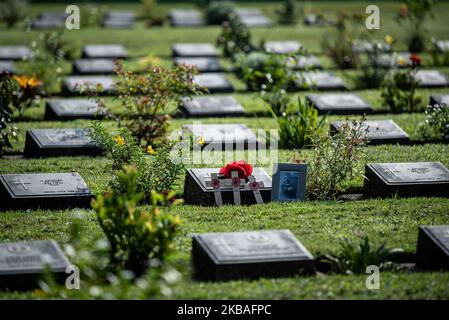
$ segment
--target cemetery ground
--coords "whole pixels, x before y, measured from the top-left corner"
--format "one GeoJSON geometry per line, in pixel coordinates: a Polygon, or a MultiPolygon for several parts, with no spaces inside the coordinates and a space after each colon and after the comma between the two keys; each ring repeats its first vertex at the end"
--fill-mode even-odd
{"type": "MultiPolygon", "coordinates": [[[[191,235],[195,233],[289,229],[314,256],[337,251],[341,237],[353,239],[366,234],[375,245],[386,241],[389,248],[403,248],[406,259],[415,253],[419,225],[449,225],[449,202],[447,198],[394,198],[368,199],[353,201],[313,201],[286,203],[274,203],[246,206],[202,207],[189,205],[174,207],[175,212],[180,214],[182,221],[181,233],[176,240],[176,250],[169,260],[182,274],[182,281],[174,287],[173,298],[178,299],[449,299],[449,272],[381,272],[380,290],[368,290],[365,285],[366,275],[341,275],[320,273],[316,276],[300,276],[288,278],[210,283],[191,280],[191,235]]],[[[322,52],[320,43],[325,27],[306,27],[301,23],[296,26],[277,26],[273,28],[251,28],[255,42],[262,40],[298,40],[323,62],[323,70],[331,70],[343,77],[348,84],[348,93],[356,93],[373,106],[374,113],[367,116],[367,120],[392,119],[410,136],[410,145],[383,145],[366,147],[367,162],[440,162],[449,168],[449,145],[422,141],[417,131],[418,124],[426,119],[424,112],[392,114],[381,104],[380,90],[352,90],[351,76],[360,71],[339,71],[322,52]]],[[[65,157],[24,160],[21,156],[25,143],[25,131],[34,128],[87,128],[90,120],[44,121],[45,101],[38,105],[26,111],[23,116],[15,115],[13,120],[20,133],[10,153],[0,161],[0,173],[63,172],[77,171],[95,195],[105,191],[111,175],[111,161],[103,157],[65,157]]],[[[137,71],[139,58],[151,53],[159,57],[165,66],[172,65],[171,47],[173,43],[205,42],[213,43],[220,31],[220,27],[176,28],[168,26],[147,28],[139,20],[133,29],[118,30],[90,28],[66,32],[67,39],[76,43],[79,48],[86,44],[116,43],[124,45],[131,57],[124,64],[137,71]]],[[[81,246],[87,249],[92,248],[95,240],[103,234],[93,210],[81,209],[64,210],[11,210],[0,213],[0,242],[53,239],[62,245],[70,240],[70,223],[76,217],[82,216],[81,246]]],[[[246,92],[244,83],[230,72],[225,74],[237,90],[232,95],[244,106],[244,117],[202,118],[201,123],[242,123],[253,129],[274,129],[277,125],[256,93],[246,92]]],[[[395,51],[406,51],[405,40],[408,31],[394,21],[398,3],[381,2],[382,28],[377,35],[379,39],[390,33],[396,37],[395,51]]],[[[434,11],[435,19],[425,23],[429,33],[437,39],[447,39],[449,34],[447,19],[449,3],[443,1],[434,11]]],[[[28,44],[39,36],[40,31],[24,32],[21,25],[12,30],[0,30],[0,45],[28,44]]],[[[320,2],[313,5],[312,9],[333,11],[341,9],[357,10],[370,4],[359,2],[320,2]]],[[[0,292],[0,298],[45,298],[43,291],[0,292]]],[[[304,150],[279,150],[279,162],[291,162],[296,154],[306,159],[312,151],[304,150]]],[[[258,7],[268,16],[274,18],[277,4],[238,3],[243,7],[258,7]]],[[[363,176],[350,182],[346,187],[346,193],[362,193],[363,176]]],[[[33,12],[64,10],[65,6],[53,4],[32,5],[33,12]]],[[[449,67],[434,67],[429,54],[423,53],[423,68],[435,69],[449,75],[449,67]]],[[[449,88],[437,89],[419,89],[419,93],[426,102],[432,94],[447,93],[449,88]]],[[[171,129],[177,129],[195,120],[176,116],[171,122],[171,129]]],[[[106,97],[107,106],[114,114],[123,112],[113,97],[106,97]]],[[[140,10],[137,4],[110,4],[109,9],[140,10]]],[[[193,7],[185,4],[162,5],[161,9],[167,12],[173,8],[193,7]]],[[[344,117],[332,115],[327,117],[328,124],[344,117]]],[[[65,74],[70,74],[71,64],[67,62],[62,69],[65,74]]],[[[183,193],[183,182],[175,191],[180,198],[183,193]]],[[[311,91],[305,91],[291,94],[302,98],[311,91]]],[[[117,124],[109,120],[105,125],[114,130],[117,124]]],[[[58,96],[60,85],[55,83],[53,95],[58,96]]],[[[18,70],[26,69],[26,62],[18,62],[18,70]]],[[[219,58],[224,67],[230,67],[229,61],[219,58]]],[[[215,163],[216,168],[227,163],[215,163]]]]}

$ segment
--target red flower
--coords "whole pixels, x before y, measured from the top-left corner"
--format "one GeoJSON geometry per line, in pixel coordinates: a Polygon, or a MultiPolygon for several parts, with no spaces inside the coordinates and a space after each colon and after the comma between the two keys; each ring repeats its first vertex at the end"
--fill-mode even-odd
{"type": "Polygon", "coordinates": [[[409,59],[412,63],[412,66],[420,66],[422,61],[421,57],[415,54],[411,54],[409,58],[409,59]]]}
{"type": "Polygon", "coordinates": [[[231,178],[231,172],[234,171],[238,172],[239,178],[243,179],[246,178],[252,174],[253,170],[252,166],[244,161],[242,159],[241,161],[233,162],[228,164],[219,170],[219,175],[225,178],[231,178]]]}

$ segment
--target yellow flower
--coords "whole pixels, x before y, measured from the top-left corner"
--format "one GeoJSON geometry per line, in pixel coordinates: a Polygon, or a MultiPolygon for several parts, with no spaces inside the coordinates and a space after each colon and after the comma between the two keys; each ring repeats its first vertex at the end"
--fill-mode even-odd
{"type": "Polygon", "coordinates": [[[120,145],[120,146],[125,144],[125,142],[124,138],[120,136],[116,136],[114,139],[115,142],[119,145],[120,145]]]}
{"type": "Polygon", "coordinates": [[[198,144],[202,146],[205,144],[205,141],[203,137],[201,136],[198,141],[198,144]]]}
{"type": "Polygon", "coordinates": [[[398,64],[401,66],[405,66],[407,62],[406,61],[403,57],[399,57],[398,60],[398,64]]]}
{"type": "Polygon", "coordinates": [[[394,42],[394,38],[390,35],[386,35],[384,41],[385,39],[385,41],[388,45],[392,45],[394,42]]]}
{"type": "Polygon", "coordinates": [[[33,89],[39,86],[42,83],[34,76],[30,77],[26,76],[14,76],[14,78],[18,83],[21,89],[25,89],[29,88],[33,89]]]}
{"type": "Polygon", "coordinates": [[[151,155],[157,154],[156,153],[156,152],[150,144],[146,149],[146,152],[151,155]]]}

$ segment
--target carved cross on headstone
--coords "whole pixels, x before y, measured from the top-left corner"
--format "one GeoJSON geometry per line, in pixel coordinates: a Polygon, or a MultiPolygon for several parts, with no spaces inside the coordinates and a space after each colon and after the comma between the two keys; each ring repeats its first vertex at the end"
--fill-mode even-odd
{"type": "Polygon", "coordinates": [[[31,184],[30,182],[26,183],[28,182],[24,182],[20,179],[18,179],[12,183],[15,185],[20,185],[22,186],[24,190],[28,190],[27,186],[25,186],[31,184]]]}

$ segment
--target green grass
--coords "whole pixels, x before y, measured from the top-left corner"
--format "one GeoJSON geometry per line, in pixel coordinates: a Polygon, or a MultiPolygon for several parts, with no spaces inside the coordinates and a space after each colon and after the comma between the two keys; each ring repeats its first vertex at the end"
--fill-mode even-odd
{"type": "MultiPolygon", "coordinates": [[[[255,281],[235,281],[223,283],[205,283],[192,281],[190,261],[191,233],[251,230],[290,229],[314,255],[336,251],[339,238],[346,237],[354,239],[367,234],[375,245],[386,241],[390,248],[401,248],[412,255],[415,251],[419,225],[449,224],[449,200],[441,198],[394,199],[374,199],[348,202],[328,201],[283,204],[275,203],[243,207],[227,206],[220,208],[199,207],[186,205],[175,208],[184,221],[181,234],[176,241],[177,250],[171,260],[183,275],[183,279],[174,292],[174,298],[199,299],[246,299],[449,299],[449,273],[381,273],[381,290],[366,290],[364,276],[320,274],[314,277],[297,277],[281,279],[263,279],[255,281]]],[[[170,49],[174,42],[213,42],[220,31],[219,27],[187,28],[154,27],[147,29],[140,20],[134,30],[110,30],[88,28],[66,33],[67,39],[79,45],[91,43],[122,43],[129,51],[132,57],[127,63],[131,69],[138,70],[138,58],[149,54],[160,56],[164,65],[171,66],[170,49]]],[[[44,210],[8,211],[0,213],[0,241],[43,239],[53,239],[62,244],[69,242],[69,229],[72,218],[80,213],[84,218],[80,245],[88,250],[102,233],[93,211],[73,209],[53,211],[44,210]]],[[[382,104],[379,90],[358,90],[358,94],[371,104],[379,114],[371,115],[367,119],[393,119],[410,135],[413,145],[408,146],[388,145],[366,147],[367,162],[439,161],[449,167],[449,146],[444,144],[421,144],[417,129],[426,116],[422,113],[404,114],[390,114],[382,104]]],[[[73,157],[38,159],[24,159],[19,154],[0,159],[0,173],[51,172],[78,171],[96,195],[106,190],[111,176],[110,161],[105,158],[73,157]]],[[[297,40],[320,58],[326,69],[334,69],[332,62],[322,53],[320,44],[325,28],[298,26],[284,26],[273,28],[256,28],[252,30],[255,44],[263,40],[297,40]]],[[[252,128],[276,128],[275,120],[269,118],[263,103],[254,93],[243,92],[245,85],[235,75],[227,74],[239,92],[234,94],[246,111],[246,116],[238,118],[209,118],[200,120],[205,123],[244,123],[252,128]]],[[[17,154],[23,150],[26,130],[33,128],[88,127],[89,121],[52,122],[43,120],[44,101],[27,111],[23,119],[15,118],[15,124],[20,130],[19,139],[14,142],[13,152],[17,154]]],[[[398,52],[406,49],[407,28],[398,26],[394,20],[399,3],[380,2],[382,29],[371,34],[373,38],[381,39],[388,33],[398,39],[395,48],[398,52]]],[[[342,9],[363,13],[369,2],[309,2],[305,5],[308,12],[335,12],[342,9]]],[[[434,38],[449,39],[449,26],[446,22],[449,3],[442,2],[435,11],[435,20],[426,22],[426,27],[434,38]]],[[[39,36],[39,31],[25,31],[21,26],[11,30],[0,29],[0,44],[28,44],[39,36]]],[[[310,156],[311,150],[279,150],[279,161],[287,162],[300,152],[302,159],[310,156]]],[[[62,10],[65,6],[58,4],[33,5],[30,14],[35,15],[39,12],[62,10]]],[[[0,298],[39,298],[34,292],[10,293],[2,292],[0,298]]],[[[359,177],[347,184],[347,192],[361,192],[364,177],[359,177]]],[[[268,3],[260,5],[252,3],[240,6],[259,6],[271,17],[275,17],[274,10],[277,5],[268,3]]],[[[427,103],[430,94],[448,92],[447,89],[420,89],[419,93],[427,103]]],[[[107,8],[140,10],[137,4],[113,4],[107,8]]],[[[177,118],[171,121],[173,130],[194,120],[177,118]]],[[[116,113],[124,112],[112,98],[106,98],[107,104],[116,113]]],[[[425,67],[433,68],[428,54],[423,54],[425,67]]],[[[70,62],[65,62],[63,71],[70,74],[70,62]]],[[[350,75],[357,71],[335,72],[342,76],[350,75]]],[[[175,190],[182,197],[182,182],[175,190]]],[[[163,5],[161,9],[167,12],[173,5],[163,5]]],[[[298,92],[291,95],[303,97],[307,92],[298,92]]],[[[341,119],[337,116],[330,116],[328,122],[341,119]]],[[[26,64],[20,63],[19,69],[26,70],[26,64]]],[[[107,126],[114,128],[116,124],[108,121],[107,126]]],[[[175,7],[193,7],[187,3],[175,7]]],[[[449,68],[437,68],[448,74],[449,68]]],[[[224,165],[223,160],[213,166],[224,165]]],[[[228,67],[230,61],[223,60],[228,67]]],[[[265,162],[255,164],[265,166],[265,162]]]]}

